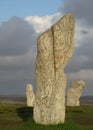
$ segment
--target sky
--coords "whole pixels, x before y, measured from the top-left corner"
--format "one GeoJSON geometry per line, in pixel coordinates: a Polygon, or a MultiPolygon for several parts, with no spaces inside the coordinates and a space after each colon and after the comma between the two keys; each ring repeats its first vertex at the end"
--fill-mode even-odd
{"type": "Polygon", "coordinates": [[[48,1],[40,0],[36,1],[38,0],[7,0],[9,1],[4,0],[0,0],[0,21],[4,21],[9,20],[12,16],[16,16],[24,18],[27,16],[44,16],[52,14],[57,12],[58,8],[62,2],[61,0],[46,0],[48,1]]]}
{"type": "Polygon", "coordinates": [[[69,0],[71,1],[65,0],[46,0],[48,1],[40,0],[36,1],[36,0],[33,1],[29,0],[10,0],[6,1],[4,0],[0,0],[0,95],[25,95],[25,90],[26,84],[31,83],[33,86],[34,90],[36,89],[35,78],[35,62],[37,51],[37,39],[39,35],[50,27],[61,17],[66,13],[71,11],[74,15],[75,19],[75,48],[74,53],[70,61],[65,69],[65,71],[67,78],[67,87],[69,87],[69,83],[72,81],[77,80],[84,80],[86,84],[86,86],[82,94],[83,96],[90,95],[88,96],[93,96],[93,19],[92,15],[93,9],[93,0],[69,0]]]}

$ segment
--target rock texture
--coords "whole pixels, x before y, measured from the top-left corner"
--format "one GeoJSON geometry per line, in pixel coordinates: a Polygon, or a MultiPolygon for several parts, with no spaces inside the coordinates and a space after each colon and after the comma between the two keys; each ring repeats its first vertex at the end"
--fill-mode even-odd
{"type": "Polygon", "coordinates": [[[72,14],[70,13],[68,13],[56,23],[49,29],[42,34],[38,39],[37,49],[38,47],[38,49],[36,61],[36,80],[37,86],[35,103],[34,110],[34,117],[33,117],[36,123],[48,125],[46,124],[53,124],[64,123],[65,119],[65,91],[66,81],[66,77],[64,73],[64,69],[69,60],[72,55],[74,47],[74,19],[72,14]]]}
{"type": "Polygon", "coordinates": [[[83,89],[85,86],[85,82],[83,81],[74,81],[70,83],[70,86],[67,93],[67,106],[80,106],[80,102],[79,99],[83,90],[83,89]]]}
{"type": "Polygon", "coordinates": [[[26,102],[28,107],[34,107],[35,100],[35,96],[33,92],[33,86],[31,84],[27,84],[26,87],[26,96],[27,102],[26,102]]]}

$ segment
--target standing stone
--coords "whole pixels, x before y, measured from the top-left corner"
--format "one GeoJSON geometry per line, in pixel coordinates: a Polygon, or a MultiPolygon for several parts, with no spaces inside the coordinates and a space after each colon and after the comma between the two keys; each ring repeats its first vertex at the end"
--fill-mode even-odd
{"type": "Polygon", "coordinates": [[[64,69],[69,60],[72,55],[74,47],[74,19],[72,14],[70,13],[68,13],[49,29],[42,34],[38,39],[37,49],[38,47],[36,62],[36,82],[37,86],[35,102],[34,111],[34,117],[33,117],[36,123],[48,125],[49,124],[53,124],[64,123],[65,119],[65,91],[66,81],[66,77],[64,73],[64,69]]]}
{"type": "Polygon", "coordinates": [[[28,107],[34,107],[35,100],[35,96],[33,92],[33,86],[31,84],[27,84],[26,87],[26,92],[27,104],[28,107]]]}
{"type": "Polygon", "coordinates": [[[80,106],[80,102],[79,99],[83,90],[85,86],[85,82],[81,80],[82,81],[74,81],[70,83],[70,86],[67,93],[67,106],[80,106]]]}

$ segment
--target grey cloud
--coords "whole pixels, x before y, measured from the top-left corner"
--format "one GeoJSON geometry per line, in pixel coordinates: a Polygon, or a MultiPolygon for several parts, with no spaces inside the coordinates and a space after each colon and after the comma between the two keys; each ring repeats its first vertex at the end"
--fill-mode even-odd
{"type": "Polygon", "coordinates": [[[89,40],[88,38],[86,42],[84,39],[84,43],[80,46],[82,47],[78,48],[79,50],[79,54],[86,56],[89,58],[91,58],[92,61],[93,53],[93,38],[89,38],[89,40]]]}
{"type": "Polygon", "coordinates": [[[3,71],[1,72],[0,70],[0,75],[1,73],[0,78],[0,95],[25,95],[25,90],[26,84],[31,83],[33,86],[35,91],[36,86],[35,83],[34,69],[33,71],[34,67],[35,66],[32,66],[27,69],[21,70],[19,70],[18,69],[16,70],[17,69],[12,70],[8,71],[3,71]]]}
{"type": "Polygon", "coordinates": [[[32,83],[33,86],[34,84],[34,90],[35,88],[35,71],[34,73],[35,67],[36,48],[36,43],[38,34],[35,31],[32,25],[30,25],[23,19],[16,17],[12,17],[9,21],[5,22],[2,23],[0,27],[0,94],[10,94],[12,95],[25,94],[25,85],[28,83],[32,83]]]}
{"type": "Polygon", "coordinates": [[[84,35],[82,34],[87,35],[88,33],[89,32],[85,30],[81,30],[81,34],[84,35]]]}
{"type": "Polygon", "coordinates": [[[34,81],[30,79],[31,80],[26,80],[28,79],[24,80],[12,80],[12,82],[10,81],[11,82],[7,81],[6,82],[0,81],[0,82],[2,86],[0,86],[0,95],[10,95],[15,96],[13,95],[25,96],[26,86],[26,84],[31,83],[34,87],[35,85],[34,81]]]}
{"type": "Polygon", "coordinates": [[[16,17],[12,17],[9,21],[5,22],[4,21],[0,27],[0,56],[4,56],[8,55],[6,56],[17,55],[22,55],[28,52],[29,50],[36,41],[36,35],[37,35],[33,27],[30,25],[23,19],[16,17]]]}
{"type": "MultiPolygon", "coordinates": [[[[31,57],[26,56],[26,60],[25,58],[24,61],[20,59],[22,61],[18,62],[18,60],[16,60],[16,64],[14,63],[13,65],[12,63],[8,64],[5,66],[0,67],[0,94],[6,95],[10,94],[11,95],[18,95],[23,94],[24,96],[25,92],[25,88],[26,84],[31,83],[34,87],[35,90],[35,71],[34,73],[35,68],[35,64],[34,59],[29,58],[31,57]],[[32,61],[29,61],[30,60],[32,61]]],[[[12,62],[14,62],[13,60],[12,62]]],[[[35,56],[34,57],[35,59],[35,56]]],[[[4,63],[3,64],[4,66],[4,63]]]]}
{"type": "Polygon", "coordinates": [[[75,71],[76,72],[82,70],[83,69],[87,70],[85,69],[93,69],[93,41],[92,43],[93,39],[87,39],[87,41],[86,42],[81,44],[79,47],[75,48],[74,54],[73,55],[70,61],[67,66],[66,71],[67,72],[71,72],[75,71]]]}
{"type": "Polygon", "coordinates": [[[73,12],[78,20],[79,19],[85,20],[85,21],[89,26],[90,24],[93,25],[93,14],[92,16],[93,8],[93,0],[69,0],[71,1],[65,0],[64,2],[64,6],[63,4],[59,9],[61,11],[63,12],[61,13],[65,12],[63,13],[69,12],[73,12]]]}

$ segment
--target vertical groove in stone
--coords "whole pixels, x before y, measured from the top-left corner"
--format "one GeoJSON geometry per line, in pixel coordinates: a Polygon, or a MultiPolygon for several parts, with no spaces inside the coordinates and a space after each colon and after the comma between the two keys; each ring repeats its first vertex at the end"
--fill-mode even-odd
{"type": "Polygon", "coordinates": [[[54,34],[53,27],[51,27],[52,34],[53,40],[53,51],[54,63],[54,72],[56,78],[56,72],[55,59],[55,54],[54,41],[54,34]]]}

